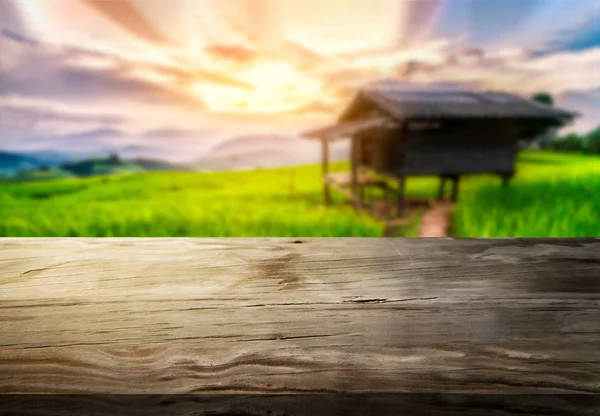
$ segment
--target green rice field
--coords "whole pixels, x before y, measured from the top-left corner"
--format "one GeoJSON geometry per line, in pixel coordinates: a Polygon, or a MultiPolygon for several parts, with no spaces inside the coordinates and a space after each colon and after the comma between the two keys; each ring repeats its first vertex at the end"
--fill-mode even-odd
{"type": "MultiPolygon", "coordinates": [[[[329,207],[322,207],[322,188],[319,165],[243,172],[195,173],[139,173],[30,182],[0,184],[0,237],[182,237],[371,237],[383,235],[384,225],[365,215],[360,215],[344,204],[341,195],[335,195],[335,203],[329,207]]],[[[453,235],[463,237],[600,237],[600,157],[528,152],[520,155],[517,176],[508,188],[502,188],[498,178],[482,176],[465,178],[461,183],[461,195],[453,216],[453,235]]],[[[407,191],[410,196],[435,196],[439,182],[434,178],[408,179],[407,191]]],[[[401,231],[402,236],[416,236],[414,224],[401,231]]],[[[335,169],[346,169],[346,163],[337,163],[335,169]]]]}

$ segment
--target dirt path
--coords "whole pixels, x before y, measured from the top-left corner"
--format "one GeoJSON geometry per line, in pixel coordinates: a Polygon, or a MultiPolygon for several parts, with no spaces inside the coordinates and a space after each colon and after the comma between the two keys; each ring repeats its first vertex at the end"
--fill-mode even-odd
{"type": "Polygon", "coordinates": [[[450,222],[453,205],[451,201],[435,201],[423,199],[416,199],[412,200],[408,200],[402,218],[394,218],[394,214],[396,207],[394,203],[389,201],[376,201],[373,214],[377,218],[385,222],[384,236],[389,237],[398,236],[399,228],[405,226],[413,221],[416,210],[426,209],[421,216],[418,232],[418,237],[449,237],[449,232],[450,222]]]}
{"type": "Polygon", "coordinates": [[[431,208],[425,212],[421,218],[421,222],[419,232],[419,237],[448,237],[449,235],[450,217],[453,206],[451,202],[435,202],[431,208]]]}

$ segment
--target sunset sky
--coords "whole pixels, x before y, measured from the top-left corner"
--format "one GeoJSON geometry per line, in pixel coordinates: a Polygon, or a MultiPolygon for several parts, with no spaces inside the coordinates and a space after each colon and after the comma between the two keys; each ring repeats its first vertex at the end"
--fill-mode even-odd
{"type": "Polygon", "coordinates": [[[291,134],[332,122],[359,86],[371,81],[393,77],[411,83],[449,83],[487,89],[499,89],[528,95],[541,90],[554,94],[557,104],[583,114],[571,129],[586,132],[600,123],[600,0],[107,0],[0,0],[0,150],[104,151],[113,148],[131,155],[155,156],[178,160],[192,159],[217,141],[241,134],[274,133],[291,134]]]}

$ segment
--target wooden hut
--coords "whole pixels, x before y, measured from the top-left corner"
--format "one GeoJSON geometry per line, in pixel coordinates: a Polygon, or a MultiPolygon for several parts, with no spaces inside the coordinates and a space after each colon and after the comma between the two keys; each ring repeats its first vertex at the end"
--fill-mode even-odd
{"type": "Polygon", "coordinates": [[[439,199],[443,198],[446,180],[453,181],[451,200],[457,200],[460,176],[470,174],[498,174],[506,185],[513,176],[519,142],[531,141],[551,127],[562,127],[571,121],[577,114],[510,94],[497,92],[480,92],[452,89],[408,88],[394,82],[369,84],[360,90],[334,125],[303,133],[304,137],[321,141],[325,203],[330,203],[330,186],[335,187],[346,194],[350,201],[359,205],[364,205],[364,190],[366,186],[378,186],[397,193],[398,213],[402,213],[406,177],[423,175],[440,177],[439,199]],[[351,173],[328,173],[329,143],[341,139],[351,139],[351,173]],[[398,184],[395,189],[388,186],[390,182],[398,184]]]}

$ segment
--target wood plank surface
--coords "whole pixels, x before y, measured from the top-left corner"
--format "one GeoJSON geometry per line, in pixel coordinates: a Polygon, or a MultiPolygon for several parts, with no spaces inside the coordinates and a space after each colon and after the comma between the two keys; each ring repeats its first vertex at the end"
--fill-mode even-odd
{"type": "MultiPolygon", "coordinates": [[[[381,406],[392,394],[414,399],[416,394],[438,393],[495,398],[532,394],[584,394],[592,399],[600,395],[600,239],[418,239],[378,238],[297,239],[0,239],[0,393],[83,394],[235,394],[237,404],[249,400],[246,395],[300,394],[344,395],[326,414],[351,414],[361,408],[346,395],[367,394],[381,406]]],[[[566,398],[559,414],[589,414],[566,398]]],[[[216,396],[214,404],[220,409],[223,396],[216,396]]],[[[273,399],[285,403],[285,395],[273,399]]],[[[450,413],[452,406],[441,406],[450,413]]]]}

